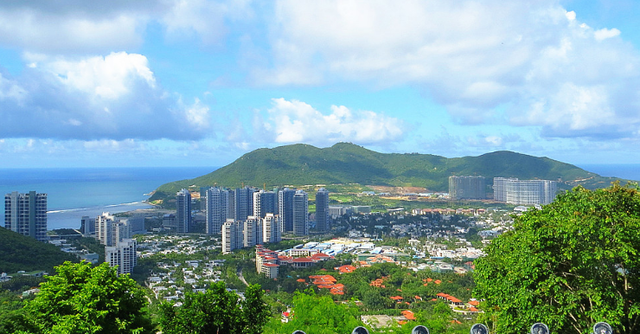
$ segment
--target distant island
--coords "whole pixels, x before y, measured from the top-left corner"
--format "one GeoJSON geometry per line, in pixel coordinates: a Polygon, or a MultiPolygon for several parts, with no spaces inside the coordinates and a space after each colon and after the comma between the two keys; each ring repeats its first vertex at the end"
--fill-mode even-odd
{"type": "Polygon", "coordinates": [[[559,189],[568,189],[581,185],[588,189],[604,188],[620,178],[604,177],[570,164],[543,157],[537,157],[509,151],[498,151],[476,156],[449,158],[429,154],[407,153],[379,153],[351,143],[338,143],[328,148],[318,148],[311,145],[299,144],[282,146],[271,149],[265,148],[255,150],[244,155],[232,163],[213,172],[193,179],[170,182],[159,187],[150,198],[150,202],[161,200],[175,196],[176,192],[183,188],[208,186],[237,187],[244,185],[273,187],[288,185],[343,184],[352,184],[401,187],[419,187],[429,191],[441,192],[448,190],[448,177],[454,175],[472,175],[483,176],[489,179],[496,177],[513,177],[523,179],[542,179],[558,181],[559,189]]]}

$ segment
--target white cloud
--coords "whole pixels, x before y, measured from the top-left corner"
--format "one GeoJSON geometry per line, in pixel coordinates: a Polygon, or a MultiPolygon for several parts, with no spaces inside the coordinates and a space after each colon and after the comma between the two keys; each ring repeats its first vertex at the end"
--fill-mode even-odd
{"type": "Polygon", "coordinates": [[[87,151],[107,152],[132,151],[144,149],[144,145],[139,143],[132,139],[121,140],[123,141],[111,140],[95,140],[82,142],[83,147],[87,151]]]}
{"type": "Polygon", "coordinates": [[[112,53],[105,57],[91,57],[77,61],[62,59],[58,59],[45,63],[42,68],[55,74],[65,85],[101,99],[117,99],[130,92],[132,84],[138,79],[142,80],[151,88],[155,88],[155,78],[148,66],[147,58],[139,54],[128,54],[124,52],[112,53]]]}
{"type": "Polygon", "coordinates": [[[13,100],[19,103],[23,100],[27,93],[25,89],[18,84],[15,80],[10,80],[6,78],[0,72],[0,101],[4,100],[9,99],[13,100]]]}
{"type": "Polygon", "coordinates": [[[100,54],[115,50],[126,50],[140,46],[143,42],[146,28],[150,23],[161,22],[169,35],[181,37],[185,34],[195,33],[206,45],[218,42],[226,34],[225,19],[241,20],[253,17],[249,0],[223,0],[219,1],[199,0],[135,0],[115,0],[106,2],[77,0],[58,2],[32,0],[30,1],[11,1],[0,4],[0,44],[14,47],[31,52],[66,55],[87,53],[100,54]]]}
{"type": "Polygon", "coordinates": [[[13,46],[32,51],[52,53],[63,53],[80,50],[98,52],[113,49],[129,48],[142,43],[141,28],[141,22],[133,15],[123,13],[101,17],[92,17],[85,15],[79,15],[71,11],[66,13],[52,12],[47,12],[39,8],[22,7],[24,8],[0,8],[0,43],[13,46]]]}
{"type": "Polygon", "coordinates": [[[182,108],[185,112],[185,116],[188,123],[195,129],[200,130],[204,130],[208,129],[210,125],[209,121],[211,117],[209,111],[210,111],[209,106],[204,105],[197,97],[194,102],[191,106],[187,106],[182,108]]]}
{"type": "Polygon", "coordinates": [[[168,33],[173,36],[189,35],[194,33],[201,37],[205,44],[212,44],[218,42],[227,32],[224,22],[226,18],[234,19],[254,17],[250,7],[249,8],[250,1],[244,0],[216,1],[198,0],[176,0],[164,15],[162,21],[166,26],[168,33]]]}
{"type": "Polygon", "coordinates": [[[176,139],[198,139],[209,135],[210,125],[209,108],[198,100],[191,105],[183,104],[180,97],[174,98],[158,86],[145,56],[120,52],[101,57],[89,57],[77,59],[31,55],[40,66],[26,69],[22,75],[16,78],[6,78],[0,76],[0,121],[0,134],[6,138],[26,137],[91,140],[96,139],[123,140],[132,138],[151,139],[167,138],[176,139]]]}
{"type": "Polygon", "coordinates": [[[282,98],[273,99],[273,106],[269,111],[269,119],[265,126],[274,137],[273,141],[280,143],[292,143],[299,142],[323,144],[345,141],[350,141],[364,144],[369,143],[379,143],[400,138],[404,133],[404,125],[400,120],[370,111],[352,111],[344,106],[331,106],[331,114],[325,115],[306,103],[295,100],[288,101],[282,98]]]}
{"type": "Polygon", "coordinates": [[[616,28],[610,29],[604,28],[594,32],[594,36],[596,40],[600,41],[605,40],[605,39],[619,36],[621,32],[617,29],[616,28]]]}
{"type": "Polygon", "coordinates": [[[631,106],[640,104],[640,58],[637,50],[619,38],[620,32],[617,28],[594,29],[581,22],[575,12],[568,12],[554,0],[531,1],[519,0],[506,2],[497,0],[460,2],[407,0],[402,1],[330,0],[325,1],[281,0],[276,3],[275,18],[270,28],[271,48],[273,59],[271,68],[257,67],[254,72],[259,83],[286,85],[305,85],[329,82],[355,81],[382,87],[411,84],[421,88],[432,98],[446,107],[458,122],[476,124],[504,119],[504,109],[513,124],[543,126],[545,136],[601,136],[603,119],[608,127],[606,132],[616,136],[632,136],[630,124],[640,124],[640,111],[631,106]],[[547,119],[540,122],[539,115],[544,115],[547,119]]]}

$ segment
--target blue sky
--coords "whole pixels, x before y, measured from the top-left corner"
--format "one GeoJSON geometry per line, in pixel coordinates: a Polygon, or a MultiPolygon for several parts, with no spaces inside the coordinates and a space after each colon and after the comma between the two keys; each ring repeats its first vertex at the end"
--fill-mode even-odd
{"type": "Polygon", "coordinates": [[[96,2],[90,1],[8,0],[0,3],[0,167],[175,166],[221,166],[254,149],[302,142],[325,148],[343,140],[382,152],[416,152],[456,157],[508,150],[579,164],[640,163],[640,4],[634,0],[442,1],[297,0],[265,1],[152,0],[96,2]]]}

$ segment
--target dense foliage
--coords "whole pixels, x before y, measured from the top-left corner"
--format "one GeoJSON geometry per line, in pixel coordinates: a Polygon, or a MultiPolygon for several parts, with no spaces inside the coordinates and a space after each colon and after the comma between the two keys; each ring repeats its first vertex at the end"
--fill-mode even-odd
{"type": "Polygon", "coordinates": [[[244,294],[245,299],[241,301],[235,292],[226,290],[224,282],[218,282],[209,287],[205,293],[186,293],[181,306],[175,306],[167,301],[160,306],[160,323],[163,333],[170,334],[204,334],[208,333],[233,334],[262,334],[262,328],[270,315],[269,310],[263,299],[264,291],[257,285],[248,286],[244,294]]]}
{"type": "Polygon", "coordinates": [[[0,227],[0,273],[4,272],[11,274],[21,270],[28,272],[38,270],[44,270],[52,272],[54,267],[66,261],[78,261],[75,256],[63,252],[57,247],[51,244],[45,243],[0,227]]]}
{"type": "Polygon", "coordinates": [[[426,154],[385,154],[371,151],[359,146],[347,143],[338,143],[331,147],[322,149],[302,144],[283,146],[271,149],[259,149],[244,155],[234,162],[211,173],[194,179],[172,182],[159,187],[150,200],[174,197],[177,191],[190,185],[205,186],[217,185],[231,187],[240,187],[242,183],[252,185],[281,186],[285,184],[348,184],[408,186],[424,187],[434,191],[446,191],[448,187],[448,175],[480,175],[490,178],[498,176],[518,177],[524,179],[536,178],[556,180],[560,179],[566,182],[581,179],[582,184],[588,187],[604,186],[611,182],[611,178],[603,178],[572,165],[545,158],[540,158],[517,153],[504,151],[485,154],[477,157],[449,158],[426,154]]]}
{"type": "Polygon", "coordinates": [[[487,320],[494,320],[494,330],[499,333],[524,333],[535,321],[548,324],[552,333],[587,333],[596,322],[605,321],[612,325],[616,333],[637,333],[640,329],[640,265],[640,195],[635,187],[623,187],[617,184],[609,188],[591,191],[578,187],[558,197],[553,203],[538,210],[529,211],[516,219],[513,230],[497,238],[486,250],[487,256],[476,261],[476,291],[477,297],[486,299],[487,320]]]}
{"type": "Polygon", "coordinates": [[[87,333],[116,334],[135,333],[139,334],[151,333],[153,328],[144,308],[147,302],[141,288],[131,279],[126,275],[118,276],[116,269],[105,263],[93,268],[87,262],[77,263],[65,262],[63,265],[56,267],[57,275],[48,277],[47,282],[40,285],[40,291],[33,300],[26,303],[24,310],[26,316],[25,333],[43,334],[54,333],[82,334],[87,333]]]}

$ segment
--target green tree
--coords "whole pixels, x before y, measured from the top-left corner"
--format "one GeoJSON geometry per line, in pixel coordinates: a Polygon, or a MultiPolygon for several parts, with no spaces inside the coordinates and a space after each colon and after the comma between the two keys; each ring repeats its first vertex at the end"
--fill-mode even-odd
{"type": "Polygon", "coordinates": [[[264,293],[259,285],[251,285],[246,288],[244,301],[239,302],[239,297],[235,292],[227,291],[224,281],[213,284],[205,293],[186,293],[182,305],[178,307],[166,302],[160,305],[160,324],[164,334],[179,334],[183,333],[202,334],[208,333],[225,334],[257,334],[262,333],[262,328],[267,321],[270,314],[268,305],[264,302],[264,293]]]}
{"type": "Polygon", "coordinates": [[[104,263],[94,268],[88,262],[76,263],[66,262],[56,268],[57,274],[48,278],[40,287],[40,291],[32,301],[27,302],[24,309],[30,324],[34,327],[34,332],[43,334],[54,333],[66,333],[70,334],[81,333],[152,333],[153,327],[144,309],[147,303],[143,293],[139,286],[126,275],[118,276],[116,269],[104,263]]]}
{"type": "Polygon", "coordinates": [[[293,300],[293,310],[291,320],[287,323],[282,323],[279,317],[272,319],[265,329],[265,333],[270,334],[291,333],[297,330],[301,330],[307,333],[322,334],[346,334],[351,333],[354,328],[363,324],[359,319],[359,314],[356,306],[345,304],[337,304],[328,296],[318,296],[310,289],[303,293],[297,292],[293,300]]]}
{"type": "Polygon", "coordinates": [[[622,186],[615,184],[609,188],[592,191],[579,187],[558,196],[555,201],[539,210],[529,211],[515,220],[513,230],[496,238],[486,250],[487,256],[477,260],[475,275],[477,287],[475,291],[476,297],[485,299],[486,320],[494,322],[495,331],[501,333],[524,333],[534,322],[545,322],[553,333],[587,333],[597,321],[607,321],[613,326],[616,333],[635,333],[639,332],[640,308],[640,257],[640,196],[636,186],[622,186]]]}

